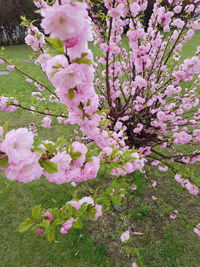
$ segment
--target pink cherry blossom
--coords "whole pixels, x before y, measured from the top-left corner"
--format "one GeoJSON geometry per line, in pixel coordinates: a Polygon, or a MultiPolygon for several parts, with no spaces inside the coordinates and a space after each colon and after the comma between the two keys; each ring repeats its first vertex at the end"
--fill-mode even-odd
{"type": "Polygon", "coordinates": [[[137,186],[135,185],[134,184],[131,188],[132,192],[133,191],[137,190],[137,186]]]}
{"type": "Polygon", "coordinates": [[[78,168],[82,166],[85,161],[86,157],[85,154],[86,156],[87,151],[87,147],[83,144],[79,142],[75,141],[77,142],[73,142],[72,145],[73,151],[74,153],[78,152],[82,154],[78,157],[80,158],[75,159],[73,162],[74,165],[78,168]]]}
{"type": "Polygon", "coordinates": [[[5,173],[7,178],[10,180],[17,180],[17,181],[25,183],[40,179],[41,175],[43,174],[43,170],[40,165],[38,161],[40,157],[41,156],[35,153],[30,153],[26,155],[26,158],[22,159],[16,163],[12,163],[5,169],[4,170],[5,173]]]}
{"type": "Polygon", "coordinates": [[[102,206],[97,204],[95,206],[96,211],[95,215],[95,219],[93,220],[96,220],[100,217],[102,216],[102,206]]]}
{"type": "Polygon", "coordinates": [[[153,199],[154,201],[157,200],[157,196],[153,195],[152,197],[152,201],[153,199]]]}
{"type": "Polygon", "coordinates": [[[175,180],[188,190],[190,194],[194,195],[198,195],[199,194],[199,190],[197,186],[193,184],[187,179],[184,179],[180,176],[182,175],[176,174],[175,176],[175,180]]]}
{"type": "Polygon", "coordinates": [[[200,238],[200,223],[196,225],[193,230],[195,234],[197,234],[200,238]]]}
{"type": "Polygon", "coordinates": [[[110,9],[108,13],[109,15],[115,19],[118,19],[124,15],[124,9],[123,11],[124,7],[124,4],[119,4],[117,7],[113,8],[110,9]]]}
{"type": "Polygon", "coordinates": [[[77,201],[71,200],[73,201],[69,201],[65,204],[69,204],[77,210],[79,210],[81,206],[81,204],[77,201]]]}
{"type": "Polygon", "coordinates": [[[92,161],[86,163],[85,167],[84,168],[81,173],[81,176],[79,178],[75,179],[75,182],[79,182],[83,181],[90,180],[96,177],[99,169],[99,163],[100,165],[99,158],[95,157],[94,158],[93,156],[92,161]]]}
{"type": "Polygon", "coordinates": [[[174,12],[178,14],[179,13],[181,12],[182,8],[182,6],[177,6],[174,8],[174,12]]]}
{"type": "Polygon", "coordinates": [[[60,233],[64,235],[68,233],[68,232],[72,227],[72,225],[75,220],[74,218],[69,218],[71,219],[68,219],[62,227],[61,226],[60,233]]]}
{"type": "Polygon", "coordinates": [[[44,46],[45,42],[44,36],[36,27],[36,31],[34,31],[31,27],[29,30],[29,34],[27,35],[25,39],[25,43],[30,46],[31,46],[31,47],[34,51],[38,51],[39,50],[44,46]]]}
{"type": "Polygon", "coordinates": [[[15,66],[13,65],[8,65],[7,68],[8,71],[11,72],[15,70],[15,66]]]}
{"type": "Polygon", "coordinates": [[[134,2],[132,3],[131,3],[130,7],[132,16],[135,17],[138,15],[141,10],[141,7],[138,3],[134,2]]]}
{"type": "Polygon", "coordinates": [[[45,173],[45,176],[48,181],[51,182],[58,184],[62,184],[70,181],[70,180],[67,175],[67,171],[69,170],[71,161],[72,160],[70,155],[65,152],[60,152],[56,154],[50,161],[56,164],[58,171],[54,173],[50,174],[49,173],[45,173]]]}
{"type": "Polygon", "coordinates": [[[43,17],[41,25],[43,29],[44,29],[46,34],[50,34],[51,38],[59,38],[64,41],[65,41],[72,38],[76,38],[77,35],[83,30],[84,24],[85,23],[80,23],[87,15],[84,3],[76,2],[72,3],[74,4],[69,3],[61,5],[59,5],[55,4],[46,8],[41,10],[41,14],[43,17]]]}
{"type": "Polygon", "coordinates": [[[178,211],[176,210],[175,209],[171,215],[170,214],[170,219],[174,219],[173,220],[177,218],[178,211]]]}
{"type": "Polygon", "coordinates": [[[150,185],[154,188],[157,186],[157,182],[155,181],[150,185]]]}
{"type": "Polygon", "coordinates": [[[120,237],[121,241],[124,242],[128,241],[130,237],[130,231],[128,230],[124,232],[120,237]]]}
{"type": "Polygon", "coordinates": [[[42,126],[45,128],[51,128],[52,121],[50,117],[47,116],[43,118],[42,122],[42,126]]]}
{"type": "Polygon", "coordinates": [[[43,0],[35,0],[34,3],[37,8],[46,8],[48,6],[46,2],[43,0]]]}
{"type": "Polygon", "coordinates": [[[4,152],[7,154],[10,163],[17,163],[22,161],[28,157],[32,154],[31,150],[33,147],[34,138],[33,134],[26,129],[24,128],[20,128],[16,130],[12,130],[7,133],[4,140],[3,141],[0,145],[0,151],[4,152]]]}
{"type": "Polygon", "coordinates": [[[83,203],[89,204],[87,205],[92,204],[90,205],[94,206],[94,200],[90,197],[83,197],[79,202],[81,206],[83,203]]]}
{"type": "Polygon", "coordinates": [[[168,169],[168,167],[166,166],[160,166],[157,168],[161,171],[166,172],[168,169]]]}

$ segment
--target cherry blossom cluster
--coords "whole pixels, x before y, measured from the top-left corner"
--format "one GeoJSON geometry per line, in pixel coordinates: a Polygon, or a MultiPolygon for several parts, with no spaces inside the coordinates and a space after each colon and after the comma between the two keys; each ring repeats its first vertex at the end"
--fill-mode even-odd
{"type": "MultiPolygon", "coordinates": [[[[107,164],[110,160],[116,163],[115,167],[111,173],[118,176],[133,172],[137,169],[142,170],[145,164],[146,160],[137,153],[134,148],[129,149],[125,142],[127,138],[124,134],[123,130],[118,131],[120,123],[113,129],[107,127],[107,112],[99,109],[99,99],[98,95],[95,91],[93,82],[95,69],[93,62],[93,56],[91,52],[88,48],[88,42],[92,40],[92,31],[91,22],[88,16],[87,5],[83,2],[57,1],[50,6],[43,3],[43,1],[36,1],[36,6],[41,8],[42,21],[41,25],[44,30],[50,37],[45,40],[44,35],[34,26],[28,22],[28,34],[25,40],[27,44],[31,46],[33,50],[38,53],[35,62],[40,65],[43,72],[55,88],[55,92],[49,96],[49,102],[56,102],[66,106],[68,113],[67,119],[61,116],[57,116],[59,123],[72,124],[78,124],[85,137],[95,143],[102,151],[98,157],[90,157],[88,162],[86,159],[87,147],[79,142],[74,142],[70,148],[74,150],[71,155],[68,151],[60,151],[57,153],[50,154],[48,150],[42,154],[38,152],[32,152],[33,148],[33,135],[29,142],[29,152],[36,157],[29,164],[29,172],[35,163],[38,167],[38,172],[34,172],[34,175],[29,177],[29,181],[23,174],[23,165],[27,172],[27,164],[21,159],[22,164],[19,169],[19,173],[15,173],[13,176],[7,175],[7,179],[18,180],[26,182],[38,179],[41,174],[45,175],[46,179],[52,182],[59,184],[69,182],[80,182],[95,178],[99,169],[100,158],[107,164]],[[48,173],[41,163],[42,159],[48,161],[48,164],[55,164],[57,167],[57,171],[48,173]],[[73,153],[79,153],[77,160],[72,158],[73,153]],[[108,161],[103,155],[104,153],[107,157],[112,156],[108,161]],[[56,55],[52,54],[52,49],[52,45],[56,55]],[[121,163],[117,166],[117,161],[121,163]]],[[[20,144],[21,133],[26,129],[19,129],[7,133],[1,145],[1,152],[6,154],[9,164],[13,163],[10,159],[4,146],[9,146],[10,139],[7,136],[12,135],[13,145],[16,149],[20,148],[19,153],[25,149],[20,144]]],[[[26,82],[35,86],[39,92],[32,91],[31,96],[42,102],[46,101],[46,97],[42,97],[42,93],[46,88],[40,83],[26,76],[26,82]]],[[[21,104],[14,100],[12,101],[6,97],[1,97],[1,111],[13,111],[19,108],[24,108],[21,104]]],[[[51,114],[46,113],[42,121],[42,126],[49,129],[52,125],[51,114]]],[[[36,108],[32,106],[26,109],[33,113],[37,112],[36,108]]],[[[9,172],[4,169],[5,175],[9,172]]],[[[26,133],[28,137],[32,133],[26,133]]],[[[26,24],[25,18],[22,23],[26,24]]],[[[9,64],[5,60],[3,63],[9,64]]]]}
{"type": "Polygon", "coordinates": [[[0,111],[11,112],[13,112],[17,110],[18,108],[18,107],[13,105],[13,103],[17,105],[18,104],[18,100],[17,102],[13,97],[7,97],[1,96],[0,99],[0,111]]]}
{"type": "MultiPolygon", "coordinates": [[[[185,6],[182,1],[176,0],[168,1],[168,5],[163,5],[161,1],[156,1],[151,19],[146,32],[142,23],[142,15],[149,2],[144,0],[130,1],[123,0],[103,1],[107,10],[107,32],[99,34],[99,25],[95,26],[96,32],[95,44],[101,47],[103,55],[97,59],[99,68],[96,81],[97,88],[101,88],[101,93],[110,107],[109,118],[112,122],[112,127],[117,133],[122,132],[128,138],[124,141],[130,148],[135,146],[151,166],[157,166],[160,171],[167,171],[171,166],[176,174],[175,163],[182,164],[193,164],[200,161],[200,152],[197,147],[200,137],[199,97],[198,93],[200,84],[200,46],[196,50],[196,54],[190,58],[184,59],[183,63],[179,64],[184,43],[190,40],[200,28],[200,19],[194,19],[195,14],[200,11],[200,1],[196,0],[185,6]],[[186,153],[180,148],[183,144],[193,148],[192,153],[186,153]],[[127,30],[127,38],[123,35],[127,30]],[[128,44],[123,44],[128,39],[128,44]],[[102,80],[99,75],[104,76],[102,80]]],[[[121,175],[125,174],[121,169],[121,175]]]]}
{"type": "Polygon", "coordinates": [[[198,187],[191,183],[188,179],[184,179],[178,174],[175,175],[175,180],[182,185],[182,187],[186,188],[189,192],[189,193],[193,195],[197,195],[199,192],[199,191],[198,187]]]}
{"type": "MultiPolygon", "coordinates": [[[[36,152],[32,151],[34,140],[34,135],[25,128],[20,128],[18,129],[9,131],[2,142],[0,142],[0,151],[1,159],[8,159],[8,165],[3,170],[7,178],[11,180],[17,180],[21,182],[30,182],[39,179],[43,172],[43,170],[38,161],[40,160],[41,154],[36,152]]],[[[3,136],[3,131],[2,134],[3,136]]]]}
{"type": "Polygon", "coordinates": [[[81,182],[95,178],[99,169],[100,162],[98,157],[93,157],[86,159],[86,155],[88,151],[87,147],[83,144],[76,141],[72,143],[68,150],[68,154],[66,151],[56,151],[50,153],[50,144],[52,149],[54,148],[54,143],[49,141],[44,141],[38,148],[33,146],[34,140],[34,136],[32,132],[25,128],[21,128],[9,131],[4,138],[3,133],[3,127],[1,127],[0,137],[1,135],[0,148],[0,152],[1,160],[7,161],[6,167],[4,164],[1,168],[4,172],[7,178],[11,180],[16,180],[22,182],[30,182],[39,179],[41,175],[45,175],[46,179],[51,182],[58,184],[61,184],[69,182],[81,182]],[[55,164],[56,169],[53,173],[47,169],[45,169],[42,162],[46,160],[46,162],[55,164]]]}
{"type": "Polygon", "coordinates": [[[57,184],[62,184],[68,182],[81,182],[95,178],[99,169],[99,166],[100,162],[98,157],[93,157],[89,159],[91,160],[87,162],[86,159],[87,147],[83,144],[76,141],[77,142],[73,142],[70,148],[70,152],[72,150],[71,157],[69,153],[63,152],[57,153],[54,157],[50,159],[50,163],[51,162],[55,163],[58,169],[59,170],[55,173],[51,174],[46,172],[45,176],[48,181],[53,182],[57,184]],[[72,160],[73,156],[78,154],[79,158],[72,160]]]}
{"type": "Polygon", "coordinates": [[[59,227],[60,232],[62,235],[66,235],[72,227],[80,229],[82,226],[82,221],[88,212],[90,220],[97,220],[102,214],[102,206],[95,203],[92,197],[84,197],[78,201],[74,200],[68,202],[59,209],[57,208],[45,210],[40,205],[36,206],[32,209],[32,218],[27,218],[21,225],[19,229],[20,232],[23,232],[27,230],[27,228],[32,228],[36,234],[47,234],[49,242],[54,241],[56,228],[59,227]]]}
{"type": "Polygon", "coordinates": [[[38,30],[38,28],[31,25],[29,29],[28,28],[28,33],[25,39],[26,44],[30,46],[31,46],[31,47],[34,51],[38,51],[43,48],[43,47],[45,43],[45,38],[43,34],[38,30]]]}

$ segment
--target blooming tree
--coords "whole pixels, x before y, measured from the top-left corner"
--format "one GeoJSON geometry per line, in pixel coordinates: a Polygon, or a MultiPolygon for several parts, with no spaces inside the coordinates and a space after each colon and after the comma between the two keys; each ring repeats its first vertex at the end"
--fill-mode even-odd
{"type": "MultiPolygon", "coordinates": [[[[53,125],[52,118],[56,117],[60,124],[79,125],[79,133],[71,144],[62,138],[56,142],[46,140],[38,144],[37,137],[31,129],[21,128],[7,132],[2,126],[0,130],[0,167],[7,179],[28,182],[39,179],[42,175],[50,182],[58,184],[70,183],[75,186],[82,182],[96,178],[100,167],[107,170],[116,183],[123,181],[123,186],[103,192],[97,197],[85,197],[71,200],[60,208],[46,210],[37,205],[32,211],[33,219],[27,218],[19,229],[24,231],[31,227],[38,233],[46,233],[50,242],[55,239],[55,228],[59,226],[61,234],[67,234],[71,227],[81,227],[82,221],[86,216],[95,221],[102,215],[102,207],[107,208],[115,202],[120,204],[130,191],[136,189],[127,176],[136,171],[145,172],[145,166],[157,167],[161,171],[173,170],[176,181],[192,194],[197,195],[200,191],[188,173],[181,173],[181,166],[200,162],[200,152],[197,145],[200,140],[200,120],[199,97],[200,73],[200,45],[196,50],[196,54],[180,62],[183,44],[190,40],[200,28],[200,19],[193,19],[200,10],[200,0],[195,0],[185,6],[181,0],[168,0],[168,6],[163,6],[160,0],[155,3],[153,13],[146,32],[142,23],[142,16],[147,6],[147,0],[103,0],[108,15],[94,13],[90,1],[55,0],[50,4],[42,0],[35,0],[35,4],[40,11],[42,19],[41,25],[43,33],[23,17],[22,25],[29,27],[25,41],[34,51],[35,63],[39,65],[46,77],[52,84],[54,89],[45,86],[10,63],[1,55],[1,64],[7,64],[7,70],[21,73],[28,82],[38,90],[31,95],[41,105],[29,106],[20,103],[16,98],[0,96],[0,111],[13,112],[19,109],[23,109],[44,115],[42,122],[43,127],[49,128],[53,125]],[[44,102],[53,103],[63,111],[59,114],[48,108],[39,109],[44,102]],[[101,49],[101,56],[96,58],[87,45],[94,40],[93,44],[101,49]],[[44,93],[49,94],[48,100],[43,98],[44,93]],[[103,25],[101,16],[105,16],[105,25],[103,25]],[[191,149],[186,153],[184,144],[191,149]]],[[[120,240],[126,241],[130,236],[127,230],[120,240]]]]}

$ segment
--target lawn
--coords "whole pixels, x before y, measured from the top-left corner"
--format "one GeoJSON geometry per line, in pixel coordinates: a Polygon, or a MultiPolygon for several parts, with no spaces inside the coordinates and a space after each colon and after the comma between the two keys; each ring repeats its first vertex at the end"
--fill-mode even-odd
{"type": "MultiPolygon", "coordinates": [[[[37,236],[32,233],[18,234],[17,229],[22,220],[27,216],[34,205],[41,204],[45,207],[60,206],[71,198],[72,190],[68,184],[60,186],[51,184],[43,180],[25,184],[7,181],[2,175],[0,181],[0,228],[1,232],[0,267],[62,267],[118,266],[130,266],[130,262],[123,253],[118,253],[119,246],[119,237],[115,231],[120,227],[120,222],[113,217],[106,217],[100,222],[95,223],[92,228],[88,227],[81,231],[72,231],[66,236],[60,236],[57,242],[50,244],[41,236],[37,236]]],[[[128,206],[132,215],[131,219],[132,227],[136,233],[141,231],[144,235],[134,237],[134,244],[139,250],[143,260],[147,267],[200,267],[200,240],[193,232],[193,227],[200,222],[200,197],[190,195],[175,182],[171,172],[165,173],[149,170],[146,175],[135,176],[135,183],[139,189],[134,193],[135,201],[128,206]],[[178,218],[174,220],[170,219],[170,215],[174,209],[179,210],[178,218]],[[158,186],[155,190],[150,186],[152,180],[157,180],[158,186]],[[158,197],[157,202],[151,199],[152,194],[158,197]]],[[[62,134],[68,141],[74,136],[74,128],[56,124],[50,129],[42,129],[41,124],[41,116],[34,116],[29,112],[24,111],[10,114],[0,113],[0,126],[9,120],[9,128],[27,126],[34,121],[38,126],[39,133],[42,137],[55,140],[62,134]]],[[[6,48],[5,55],[13,60],[12,62],[28,73],[31,77],[39,78],[42,83],[48,86],[48,83],[37,67],[33,64],[29,58],[31,51],[27,46],[21,45],[6,48]]],[[[0,77],[0,95],[8,95],[17,94],[26,105],[31,105],[30,90],[34,91],[34,88],[29,88],[26,82],[14,72],[0,77]]],[[[191,54],[199,43],[200,33],[197,33],[193,39],[185,45],[182,56],[182,60],[191,54]]],[[[200,177],[199,165],[190,170],[200,177]]]]}

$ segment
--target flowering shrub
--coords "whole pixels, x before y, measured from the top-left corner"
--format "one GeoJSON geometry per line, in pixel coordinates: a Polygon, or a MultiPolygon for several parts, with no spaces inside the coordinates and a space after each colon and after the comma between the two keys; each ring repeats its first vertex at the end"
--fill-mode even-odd
{"type": "MultiPolygon", "coordinates": [[[[145,172],[145,166],[157,167],[162,173],[172,169],[176,180],[192,194],[197,195],[200,191],[187,172],[181,173],[181,165],[192,164],[200,161],[200,152],[197,147],[200,140],[200,120],[199,97],[200,73],[200,46],[196,50],[196,54],[179,64],[183,44],[192,38],[196,31],[200,29],[200,20],[194,20],[194,15],[200,11],[200,1],[196,0],[185,6],[178,0],[168,0],[168,7],[163,7],[160,0],[154,4],[154,10],[146,33],[141,22],[142,16],[147,6],[147,0],[103,0],[107,13],[106,17],[107,29],[102,29],[95,23],[95,16],[90,1],[57,0],[50,4],[42,0],[35,0],[35,4],[40,10],[42,18],[41,26],[45,33],[40,32],[32,23],[23,18],[22,24],[28,27],[26,42],[34,51],[35,60],[55,89],[48,88],[11,64],[1,56],[1,64],[6,64],[9,71],[21,72],[28,83],[34,84],[38,92],[32,92],[32,96],[41,104],[28,107],[11,97],[1,96],[0,101],[0,110],[8,112],[24,109],[45,115],[42,121],[43,127],[50,128],[53,123],[51,118],[56,117],[59,123],[79,126],[79,133],[71,144],[62,138],[56,142],[46,140],[38,144],[36,136],[30,130],[22,128],[8,132],[1,126],[0,133],[0,167],[8,179],[23,182],[30,182],[43,176],[50,182],[58,184],[70,183],[75,186],[82,182],[96,178],[100,167],[106,169],[112,177],[121,177],[114,180],[114,184],[98,196],[75,199],[67,203],[62,208],[45,210],[37,205],[32,212],[32,219],[28,218],[20,227],[20,231],[24,231],[31,227],[39,234],[46,233],[49,241],[55,240],[55,228],[59,225],[61,234],[67,234],[71,227],[80,228],[87,217],[95,221],[102,213],[102,205],[106,209],[115,204],[121,205],[125,197],[136,188],[125,176],[136,171],[145,172]],[[57,114],[47,108],[39,109],[43,102],[42,91],[48,91],[50,103],[60,106],[61,113],[57,114]],[[88,45],[94,39],[95,45],[102,49],[102,55],[94,60],[88,45]],[[190,148],[191,152],[186,153],[183,144],[190,148]],[[93,19],[88,16],[88,8],[93,19]],[[129,29],[124,36],[124,28],[129,29]],[[124,45],[124,40],[128,40],[128,45],[124,45]]],[[[120,237],[123,242],[129,238],[129,230],[120,237]]]]}

